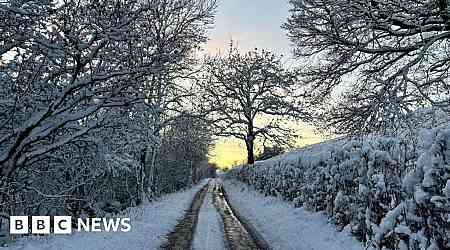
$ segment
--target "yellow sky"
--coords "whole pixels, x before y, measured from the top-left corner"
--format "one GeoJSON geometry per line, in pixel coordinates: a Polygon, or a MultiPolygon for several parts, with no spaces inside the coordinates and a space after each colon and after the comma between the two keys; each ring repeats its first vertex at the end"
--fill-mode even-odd
{"type": "MultiPolygon", "coordinates": [[[[210,162],[215,163],[222,168],[228,168],[235,165],[241,164],[246,162],[246,154],[245,143],[239,140],[231,138],[221,138],[217,140],[214,149],[210,153],[210,162]]],[[[322,135],[316,131],[312,126],[301,123],[299,124],[292,124],[289,125],[299,129],[297,133],[300,137],[297,142],[296,146],[299,147],[320,142],[324,140],[325,136],[322,135]]]]}

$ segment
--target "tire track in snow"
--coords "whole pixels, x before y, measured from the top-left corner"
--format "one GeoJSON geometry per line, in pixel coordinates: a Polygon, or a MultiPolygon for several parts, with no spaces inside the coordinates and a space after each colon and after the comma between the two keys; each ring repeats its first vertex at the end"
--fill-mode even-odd
{"type": "Polygon", "coordinates": [[[221,182],[217,179],[213,179],[196,194],[191,204],[190,208],[186,211],[185,215],[172,232],[168,234],[166,243],[160,248],[166,250],[187,250],[191,249],[202,250],[219,250],[223,249],[236,250],[269,250],[271,249],[261,236],[257,233],[253,226],[246,220],[230,205],[224,189],[221,182]]]}
{"type": "Polygon", "coordinates": [[[235,209],[234,210],[228,200],[226,193],[221,183],[215,180],[214,182],[214,203],[222,218],[224,226],[226,239],[227,239],[227,248],[233,250],[269,250],[270,248],[264,240],[256,231],[251,225],[248,221],[244,220],[235,209]]]}
{"type": "Polygon", "coordinates": [[[160,248],[166,250],[186,250],[191,249],[191,247],[198,219],[199,212],[204,200],[206,194],[207,194],[209,183],[208,183],[196,194],[191,204],[190,208],[186,211],[185,215],[181,221],[176,225],[174,231],[173,231],[167,235],[167,242],[160,248]]]}
{"type": "Polygon", "coordinates": [[[211,180],[203,205],[200,210],[198,222],[196,232],[194,236],[193,247],[194,250],[225,250],[225,244],[224,231],[221,217],[213,203],[214,180],[211,180]]]}

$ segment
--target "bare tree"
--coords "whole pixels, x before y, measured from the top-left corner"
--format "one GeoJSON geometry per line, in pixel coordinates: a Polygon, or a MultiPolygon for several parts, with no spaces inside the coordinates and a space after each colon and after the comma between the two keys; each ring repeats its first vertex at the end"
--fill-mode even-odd
{"type": "Polygon", "coordinates": [[[295,74],[283,67],[280,57],[271,52],[263,50],[255,50],[241,55],[238,50],[231,47],[229,54],[223,57],[219,56],[208,58],[205,63],[206,77],[200,84],[202,89],[202,101],[211,111],[212,124],[218,136],[235,137],[246,142],[248,164],[254,164],[254,145],[257,138],[280,145],[290,145],[294,136],[293,130],[284,125],[284,119],[289,117],[294,118],[300,118],[305,117],[306,113],[300,106],[295,96],[297,87],[295,74]]]}
{"type": "MultiPolygon", "coordinates": [[[[291,0],[291,14],[284,27],[295,47],[295,54],[302,59],[308,59],[311,64],[303,73],[304,80],[310,83],[308,95],[312,96],[318,106],[326,106],[331,103],[337,106],[332,113],[332,125],[336,124],[342,128],[371,128],[375,132],[378,128],[407,120],[418,106],[434,106],[448,111],[450,92],[450,86],[448,80],[450,66],[448,45],[450,36],[449,13],[449,0],[415,1],[390,0],[386,1],[346,0],[319,1],[315,0],[291,0]],[[333,102],[328,99],[335,90],[344,90],[344,98],[333,102]]],[[[391,130],[397,129],[392,125],[391,130]]]]}

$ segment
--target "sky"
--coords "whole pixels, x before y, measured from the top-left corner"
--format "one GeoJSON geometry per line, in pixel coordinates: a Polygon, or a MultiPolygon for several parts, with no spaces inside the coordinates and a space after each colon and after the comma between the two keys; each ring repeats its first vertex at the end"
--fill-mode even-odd
{"type": "MultiPolygon", "coordinates": [[[[223,53],[228,50],[231,38],[239,49],[244,52],[256,48],[270,50],[278,54],[284,55],[286,59],[292,58],[291,53],[292,48],[284,30],[280,27],[286,20],[289,14],[289,6],[287,0],[219,0],[219,4],[216,16],[216,20],[214,28],[210,32],[210,39],[205,48],[205,54],[212,54],[223,53]]],[[[220,138],[217,142],[214,148],[210,153],[210,161],[216,163],[222,168],[246,162],[246,158],[245,143],[232,138],[220,138]]],[[[315,132],[313,127],[303,124],[291,124],[298,129],[298,134],[303,138],[298,141],[297,146],[302,146],[308,144],[316,143],[322,141],[322,136],[315,132]]]]}
{"type": "Polygon", "coordinates": [[[210,40],[207,45],[207,51],[212,53],[222,52],[227,51],[231,38],[236,42],[239,49],[244,51],[252,49],[256,47],[263,49],[268,49],[281,54],[287,55],[291,52],[290,43],[285,34],[285,31],[280,27],[288,16],[288,12],[289,6],[287,0],[218,0],[218,7],[214,29],[210,33],[210,40]]]}

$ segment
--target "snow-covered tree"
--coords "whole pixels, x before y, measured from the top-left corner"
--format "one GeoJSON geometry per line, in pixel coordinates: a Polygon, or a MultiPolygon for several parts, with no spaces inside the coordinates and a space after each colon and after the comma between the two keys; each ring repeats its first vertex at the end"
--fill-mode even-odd
{"type": "Polygon", "coordinates": [[[81,201],[71,207],[96,203],[101,195],[121,200],[128,205],[142,201],[145,191],[147,162],[144,156],[146,151],[160,140],[152,131],[163,126],[156,118],[166,123],[176,116],[175,107],[182,107],[186,92],[179,79],[189,76],[193,63],[193,53],[206,39],[206,32],[213,19],[215,0],[163,0],[139,1],[131,0],[109,1],[36,1],[12,0],[0,2],[1,31],[0,54],[0,174],[2,209],[24,209],[21,204],[34,204],[30,202],[16,202],[42,198],[47,202],[44,207],[39,203],[32,208],[48,208],[57,203],[58,209],[67,209],[65,200],[81,201]]]}
{"type": "Polygon", "coordinates": [[[172,0],[170,1],[157,1],[157,5],[149,10],[155,20],[149,27],[149,31],[155,38],[155,50],[158,54],[169,55],[173,60],[169,63],[163,60],[156,62],[157,70],[145,80],[143,89],[146,113],[151,123],[148,127],[149,131],[149,139],[153,143],[149,143],[145,155],[145,176],[143,185],[145,190],[155,191],[155,175],[158,153],[162,144],[163,130],[182,116],[192,116],[189,100],[195,94],[190,86],[189,80],[195,71],[196,60],[193,52],[200,48],[200,44],[207,41],[207,29],[213,21],[213,16],[216,5],[216,0],[194,0],[184,1],[172,0]]]}
{"type": "Polygon", "coordinates": [[[386,1],[346,0],[318,1],[291,0],[291,14],[284,27],[288,32],[288,36],[295,46],[295,55],[304,61],[303,80],[311,84],[308,93],[317,104],[331,115],[326,117],[328,125],[336,126],[345,133],[360,130],[364,132],[372,132],[387,128],[391,130],[407,128],[414,125],[414,121],[404,122],[415,116],[411,113],[420,106],[433,106],[448,112],[450,94],[448,78],[450,68],[448,51],[449,47],[449,0],[413,1],[391,0],[386,1]],[[338,95],[335,101],[328,98],[333,95],[338,95]],[[331,104],[332,110],[327,109],[331,104]]]}
{"type": "Polygon", "coordinates": [[[187,114],[175,119],[173,123],[164,130],[162,145],[160,148],[160,155],[157,159],[159,164],[156,167],[157,177],[162,190],[174,191],[197,182],[202,176],[199,175],[203,168],[208,168],[207,156],[208,158],[209,147],[212,142],[212,135],[206,122],[202,119],[191,116],[187,114]]]}

